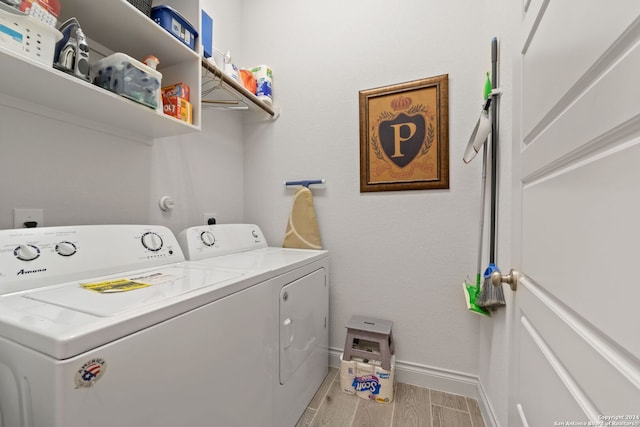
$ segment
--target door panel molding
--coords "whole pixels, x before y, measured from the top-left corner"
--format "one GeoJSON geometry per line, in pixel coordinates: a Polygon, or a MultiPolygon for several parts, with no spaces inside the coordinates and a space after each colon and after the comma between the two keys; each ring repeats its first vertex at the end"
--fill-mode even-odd
{"type": "Polygon", "coordinates": [[[524,141],[527,145],[548,126],[604,73],[640,40],[640,19],[634,19],[640,12],[640,4],[633,0],[620,0],[616,7],[602,8],[600,4],[573,0],[555,2],[542,2],[527,13],[522,24],[522,65],[523,129],[524,141]]]}
{"type": "Polygon", "coordinates": [[[522,260],[519,265],[523,272],[556,298],[607,336],[636,357],[640,359],[640,344],[632,313],[637,312],[636,301],[640,299],[640,287],[634,285],[627,270],[637,264],[638,222],[638,160],[640,156],[640,138],[574,166],[567,170],[525,187],[522,192],[522,260]]]}
{"type": "Polygon", "coordinates": [[[577,147],[568,147],[570,141],[566,140],[556,139],[556,145],[551,142],[547,145],[549,151],[545,152],[542,145],[535,144],[536,150],[528,150],[523,154],[522,165],[523,175],[521,179],[524,188],[535,186],[548,179],[552,179],[557,176],[563,174],[606,156],[613,154],[619,151],[628,149],[637,144],[640,137],[640,113],[629,120],[583,144],[575,144],[577,147]],[[567,151],[565,153],[558,151],[567,151]]]}
{"type": "Polygon", "coordinates": [[[627,352],[588,322],[541,288],[529,280],[524,286],[521,305],[522,312],[526,315],[530,326],[535,325],[535,329],[550,351],[572,379],[583,395],[588,396],[597,404],[597,414],[621,414],[633,407],[637,398],[634,394],[640,386],[640,370],[634,366],[633,359],[627,352]],[[609,391],[615,390],[616,394],[609,391]]]}
{"type": "Polygon", "coordinates": [[[567,420],[582,421],[592,418],[593,406],[583,392],[576,384],[540,334],[527,318],[526,314],[519,316],[519,324],[521,333],[518,341],[519,355],[519,375],[518,395],[520,400],[515,403],[522,403],[521,411],[531,426],[553,426],[554,422],[567,420]]]}
{"type": "Polygon", "coordinates": [[[596,81],[564,110],[547,126],[531,140],[522,154],[522,173],[524,181],[534,179],[536,175],[545,173],[544,169],[555,168],[584,156],[596,149],[603,150],[640,133],[640,75],[637,71],[640,67],[640,30],[637,43],[621,58],[600,75],[596,81]],[[571,138],[566,138],[566,134],[571,134],[571,138]]]}
{"type": "Polygon", "coordinates": [[[521,404],[517,404],[517,411],[519,415],[521,423],[523,427],[529,427],[529,424],[525,415],[524,412],[523,408],[521,404]]]}
{"type": "Polygon", "coordinates": [[[530,44],[533,39],[546,10],[550,0],[527,0],[524,6],[524,10],[526,13],[523,25],[525,29],[520,51],[522,55],[526,54],[530,44]]]}
{"type": "Polygon", "coordinates": [[[554,350],[548,344],[542,336],[529,320],[526,315],[521,315],[521,321],[522,331],[526,333],[536,346],[565,387],[567,392],[572,396],[575,402],[589,419],[591,421],[598,421],[599,412],[594,405],[585,392],[575,380],[560,359],[554,350]]]}

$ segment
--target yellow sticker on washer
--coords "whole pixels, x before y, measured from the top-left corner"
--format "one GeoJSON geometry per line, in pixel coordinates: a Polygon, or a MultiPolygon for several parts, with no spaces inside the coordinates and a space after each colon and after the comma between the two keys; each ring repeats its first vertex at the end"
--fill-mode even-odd
{"type": "Polygon", "coordinates": [[[152,285],[147,283],[133,281],[129,279],[118,279],[114,280],[92,283],[88,283],[80,284],[81,287],[89,290],[101,293],[110,293],[125,292],[137,289],[147,287],[152,285]]]}

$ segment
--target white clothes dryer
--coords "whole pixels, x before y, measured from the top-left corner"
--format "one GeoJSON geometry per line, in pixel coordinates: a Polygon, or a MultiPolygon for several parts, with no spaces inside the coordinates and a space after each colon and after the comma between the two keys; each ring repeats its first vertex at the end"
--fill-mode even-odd
{"type": "Polygon", "coordinates": [[[271,307],[277,322],[273,324],[277,343],[272,357],[273,427],[293,427],[301,416],[328,373],[328,315],[329,293],[329,262],[328,251],[269,247],[263,234],[258,226],[250,224],[220,224],[193,227],[180,232],[178,239],[186,258],[195,267],[236,272],[252,277],[271,289],[271,300],[264,300],[264,305],[271,307]]]}
{"type": "MultiPolygon", "coordinates": [[[[274,377],[272,354],[277,351],[277,315],[273,307],[273,288],[256,275],[240,269],[200,266],[187,262],[174,235],[165,226],[111,225],[0,230],[0,427],[191,427],[222,426],[227,427],[272,426],[274,405],[272,392],[274,377]]],[[[296,300],[296,291],[289,293],[296,300]]]]}

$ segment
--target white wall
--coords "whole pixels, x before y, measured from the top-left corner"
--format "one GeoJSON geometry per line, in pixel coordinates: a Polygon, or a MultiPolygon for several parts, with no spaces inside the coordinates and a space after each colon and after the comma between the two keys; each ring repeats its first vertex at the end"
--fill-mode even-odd
{"type": "Polygon", "coordinates": [[[215,212],[221,222],[242,222],[243,161],[242,122],[236,113],[207,110],[203,112],[202,132],[158,140],[152,146],[39,115],[16,110],[2,105],[4,98],[0,98],[0,183],[0,228],[13,228],[13,208],[43,208],[45,226],[116,223],[149,223],[166,225],[176,233],[189,226],[202,223],[203,212],[215,212]],[[173,196],[177,207],[169,213],[159,210],[158,201],[162,195],[173,196]]]}
{"type": "MultiPolygon", "coordinates": [[[[44,208],[44,224],[48,226],[79,224],[120,223],[144,223],[148,221],[148,197],[150,184],[151,148],[143,143],[121,138],[39,115],[22,111],[5,105],[16,105],[14,100],[0,95],[0,228],[13,228],[13,208],[44,208]]],[[[29,107],[21,102],[20,107],[29,107]]]]}
{"type": "MultiPolygon", "coordinates": [[[[509,2],[463,2],[407,1],[393,4],[386,1],[363,1],[310,3],[281,0],[262,2],[245,0],[243,22],[245,26],[241,65],[268,64],[274,69],[274,100],[281,109],[281,117],[274,123],[245,125],[245,220],[260,224],[272,245],[281,243],[292,193],[281,185],[285,179],[327,178],[326,188],[313,191],[324,245],[331,253],[331,347],[338,350],[344,346],[344,325],[352,314],[366,314],[393,320],[399,361],[487,377],[491,387],[505,374],[495,372],[487,352],[504,350],[501,337],[492,335],[493,323],[504,324],[501,313],[490,320],[467,313],[461,290],[462,280],[475,274],[480,184],[480,159],[467,166],[460,159],[480,110],[484,73],[490,69],[490,38],[503,35],[508,29],[499,7],[509,2]],[[451,190],[359,193],[359,154],[358,91],[446,73],[449,77],[450,163],[451,190]]],[[[503,109],[503,134],[510,135],[509,109],[503,109]]],[[[502,403],[497,401],[495,411],[502,417],[502,403]]],[[[503,78],[509,80],[507,57],[503,78]]]]}
{"type": "MultiPolygon", "coordinates": [[[[274,97],[283,114],[274,122],[255,122],[236,113],[207,110],[203,113],[203,132],[158,141],[150,146],[0,105],[0,197],[0,228],[12,227],[12,207],[43,207],[46,225],[147,222],[165,224],[175,231],[201,222],[202,212],[216,212],[221,222],[255,222],[263,228],[271,245],[281,245],[293,191],[282,187],[286,179],[327,178],[327,187],[313,190],[324,246],[331,251],[331,349],[338,350],[344,345],[344,324],[353,313],[393,319],[398,359],[410,364],[479,376],[497,421],[506,426],[506,320],[503,312],[489,319],[470,314],[465,307],[460,283],[475,274],[480,184],[480,158],[465,166],[460,158],[479,113],[485,72],[490,69],[490,38],[500,36],[503,48],[502,81],[510,81],[509,2],[409,0],[399,3],[377,0],[330,1],[312,3],[289,0],[204,0],[203,5],[214,17],[214,44],[221,50],[231,49],[235,62],[242,67],[266,63],[274,69],[274,97]],[[447,73],[449,77],[450,190],[359,193],[358,91],[447,73]],[[178,204],[172,213],[161,213],[156,204],[161,195],[172,195],[178,204]]],[[[508,93],[502,105],[502,149],[508,150],[511,123],[508,93]]],[[[501,229],[508,230],[508,193],[504,187],[501,196],[501,229]]],[[[508,233],[501,231],[500,262],[508,262],[508,233]]],[[[509,167],[503,163],[503,188],[508,182],[509,167]]],[[[507,150],[500,156],[509,159],[507,150]]]]}
{"type": "Polygon", "coordinates": [[[203,213],[216,213],[216,221],[230,223],[243,221],[243,162],[242,121],[237,112],[204,109],[202,115],[202,132],[156,140],[152,148],[151,159],[151,190],[149,194],[150,223],[166,225],[176,233],[190,226],[204,224],[203,213]],[[158,206],[159,198],[166,195],[175,199],[176,206],[172,211],[162,212],[158,206]]]}

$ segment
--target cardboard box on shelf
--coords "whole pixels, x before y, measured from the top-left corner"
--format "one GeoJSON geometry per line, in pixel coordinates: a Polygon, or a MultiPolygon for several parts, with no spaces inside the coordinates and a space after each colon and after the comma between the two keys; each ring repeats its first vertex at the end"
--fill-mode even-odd
{"type": "Polygon", "coordinates": [[[175,96],[172,97],[163,97],[163,109],[164,113],[191,124],[193,123],[192,112],[192,104],[182,98],[175,96]]]}
{"type": "Polygon", "coordinates": [[[181,82],[171,85],[162,88],[162,96],[168,98],[172,97],[176,97],[181,98],[187,101],[190,101],[190,90],[189,86],[181,82]]]}
{"type": "Polygon", "coordinates": [[[161,88],[163,106],[163,110],[165,114],[172,116],[188,123],[192,123],[192,104],[189,102],[190,98],[190,90],[189,86],[181,82],[161,88]]]}

